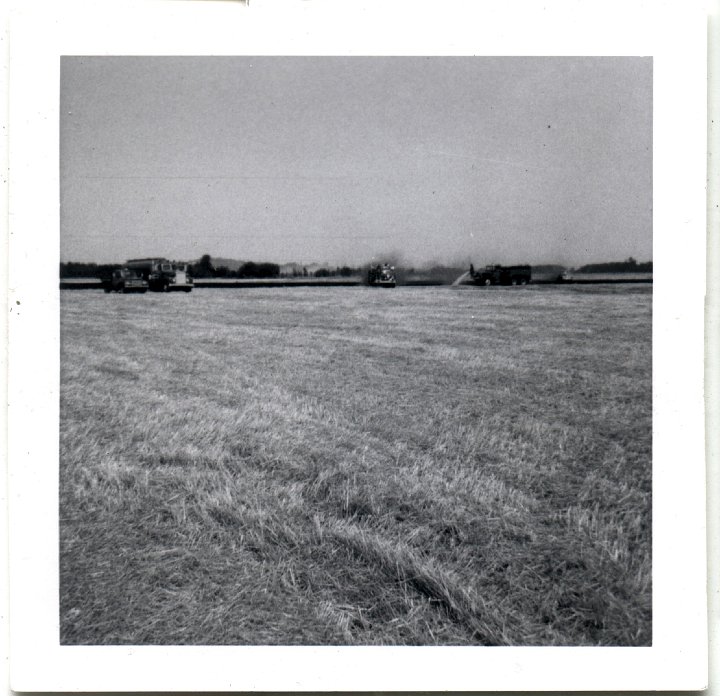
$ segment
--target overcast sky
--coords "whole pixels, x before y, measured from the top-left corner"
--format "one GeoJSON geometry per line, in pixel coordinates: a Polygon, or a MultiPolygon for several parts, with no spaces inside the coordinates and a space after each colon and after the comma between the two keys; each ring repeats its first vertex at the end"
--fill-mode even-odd
{"type": "Polygon", "coordinates": [[[204,254],[248,260],[356,265],[391,254],[408,263],[559,263],[570,265],[634,257],[640,261],[652,259],[652,63],[650,58],[230,58],[63,57],[61,73],[61,260],[116,262],[148,254],[189,261],[204,254]]]}

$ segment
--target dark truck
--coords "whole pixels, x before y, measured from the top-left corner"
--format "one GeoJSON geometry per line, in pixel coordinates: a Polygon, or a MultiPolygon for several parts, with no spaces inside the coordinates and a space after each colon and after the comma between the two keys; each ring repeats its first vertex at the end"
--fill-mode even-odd
{"type": "Polygon", "coordinates": [[[172,262],[164,258],[129,259],[125,264],[127,268],[137,272],[146,280],[151,291],[160,292],[179,291],[190,292],[194,286],[187,264],[172,262]]]}
{"type": "Polygon", "coordinates": [[[471,265],[469,276],[474,284],[486,286],[495,285],[525,285],[531,282],[531,266],[527,265],[508,266],[494,265],[489,265],[477,272],[471,265]]]}
{"type": "Polygon", "coordinates": [[[113,292],[128,293],[145,293],[148,289],[148,283],[137,271],[126,268],[121,268],[113,271],[111,277],[102,279],[103,290],[107,293],[113,292]]]}
{"type": "Polygon", "coordinates": [[[368,283],[370,286],[381,287],[394,288],[396,284],[396,280],[394,272],[394,267],[387,264],[379,265],[371,266],[368,272],[368,283]]]}

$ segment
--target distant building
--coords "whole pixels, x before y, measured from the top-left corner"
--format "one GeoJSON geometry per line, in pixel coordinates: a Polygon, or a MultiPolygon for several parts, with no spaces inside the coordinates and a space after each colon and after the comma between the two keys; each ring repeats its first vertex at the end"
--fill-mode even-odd
{"type": "Polygon", "coordinates": [[[308,276],[314,276],[318,270],[329,270],[327,264],[323,264],[313,263],[303,267],[306,268],[308,276]]]}
{"type": "Polygon", "coordinates": [[[303,275],[303,265],[296,263],[288,263],[280,265],[279,270],[280,277],[295,277],[303,275]]]}

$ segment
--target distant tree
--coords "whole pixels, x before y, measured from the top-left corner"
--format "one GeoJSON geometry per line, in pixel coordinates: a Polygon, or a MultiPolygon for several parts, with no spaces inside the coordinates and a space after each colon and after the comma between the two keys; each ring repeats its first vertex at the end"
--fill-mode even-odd
{"type": "Polygon", "coordinates": [[[256,279],[267,278],[276,278],[280,276],[280,268],[278,264],[265,262],[259,263],[249,261],[240,266],[238,270],[238,277],[243,278],[252,278],[256,279]]]}
{"type": "Polygon", "coordinates": [[[230,273],[230,269],[226,266],[219,266],[214,269],[214,277],[225,278],[229,277],[230,273]]]}
{"type": "Polygon", "coordinates": [[[278,278],[280,275],[280,268],[278,264],[268,262],[258,263],[258,273],[260,278],[278,278]]]}
{"type": "Polygon", "coordinates": [[[210,255],[206,254],[205,253],[197,263],[193,264],[191,272],[194,277],[199,278],[207,278],[214,277],[215,271],[213,264],[212,264],[210,255]]]}
{"type": "Polygon", "coordinates": [[[318,278],[324,277],[326,278],[330,276],[330,272],[328,269],[324,268],[320,268],[315,271],[314,276],[318,278]]]}
{"type": "Polygon", "coordinates": [[[238,277],[243,278],[258,278],[258,270],[256,262],[249,261],[244,263],[239,267],[238,272],[238,277]]]}

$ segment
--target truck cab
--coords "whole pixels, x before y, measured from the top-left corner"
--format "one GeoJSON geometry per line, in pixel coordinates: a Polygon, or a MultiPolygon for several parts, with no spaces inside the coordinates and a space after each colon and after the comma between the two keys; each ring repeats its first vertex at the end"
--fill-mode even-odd
{"type": "Polygon", "coordinates": [[[190,292],[194,286],[194,282],[190,274],[188,264],[173,262],[172,264],[174,275],[174,285],[173,289],[177,290],[181,290],[186,292],[190,292]]]}
{"type": "Polygon", "coordinates": [[[122,268],[114,270],[109,279],[103,280],[103,287],[106,293],[114,292],[129,293],[145,293],[148,289],[148,283],[137,271],[126,268],[122,268]]]}

